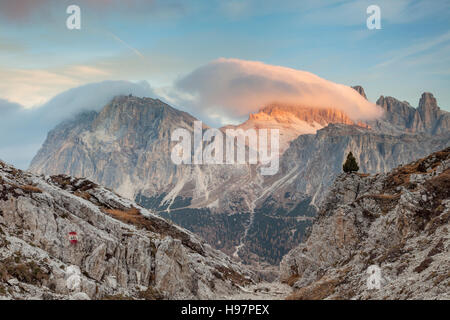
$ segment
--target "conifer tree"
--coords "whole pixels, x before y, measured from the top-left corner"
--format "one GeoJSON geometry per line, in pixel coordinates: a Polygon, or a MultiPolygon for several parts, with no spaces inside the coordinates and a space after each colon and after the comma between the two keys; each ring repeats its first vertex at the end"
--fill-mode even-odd
{"type": "Polygon", "coordinates": [[[344,164],[343,165],[343,171],[347,173],[356,172],[359,170],[359,167],[357,162],[355,158],[352,153],[351,151],[347,156],[347,158],[344,164]]]}

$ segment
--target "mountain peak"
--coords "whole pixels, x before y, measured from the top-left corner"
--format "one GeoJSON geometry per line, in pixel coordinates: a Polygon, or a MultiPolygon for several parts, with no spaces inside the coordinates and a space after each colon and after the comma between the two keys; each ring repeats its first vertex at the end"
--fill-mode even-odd
{"type": "Polygon", "coordinates": [[[436,98],[434,97],[432,93],[426,92],[424,92],[421,97],[420,101],[419,102],[419,110],[440,110],[440,109],[437,104],[436,98]]]}
{"type": "Polygon", "coordinates": [[[364,90],[362,86],[358,85],[351,87],[355,90],[362,96],[367,100],[367,97],[364,90]]]}
{"type": "Polygon", "coordinates": [[[340,123],[350,125],[357,125],[366,126],[361,123],[356,123],[351,119],[342,111],[331,108],[317,108],[305,106],[275,104],[264,107],[258,113],[250,114],[247,121],[237,126],[228,126],[225,128],[240,128],[246,130],[250,128],[259,129],[267,128],[268,129],[280,129],[280,151],[283,152],[289,147],[289,143],[300,135],[307,134],[315,134],[318,130],[323,128],[332,123],[340,123]]]}
{"type": "Polygon", "coordinates": [[[419,106],[417,110],[424,124],[425,128],[433,128],[435,122],[439,116],[440,110],[437,104],[435,97],[428,92],[423,93],[419,102],[419,106]]]}

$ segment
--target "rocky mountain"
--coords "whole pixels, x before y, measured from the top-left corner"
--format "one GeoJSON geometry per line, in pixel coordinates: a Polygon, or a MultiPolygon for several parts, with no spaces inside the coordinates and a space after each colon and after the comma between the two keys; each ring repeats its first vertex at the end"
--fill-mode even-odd
{"type": "Polygon", "coordinates": [[[145,188],[161,191],[174,180],[180,177],[180,169],[170,159],[170,134],[177,128],[183,128],[192,129],[195,118],[186,113],[174,109],[158,100],[119,96],[114,99],[99,112],[84,113],[75,118],[62,123],[49,133],[46,141],[30,165],[30,169],[38,173],[54,174],[69,173],[74,176],[93,178],[96,182],[112,188],[120,194],[132,199],[136,192],[145,188]],[[133,178],[139,175],[139,179],[133,178]]]}
{"type": "Polygon", "coordinates": [[[310,207],[308,196],[291,194],[295,201],[287,200],[286,208],[277,209],[284,216],[280,219],[273,215],[254,215],[265,210],[255,205],[264,181],[256,165],[175,165],[170,158],[172,147],[176,144],[170,141],[171,133],[180,126],[192,133],[194,118],[169,106],[158,100],[125,96],[116,98],[99,112],[85,113],[72,120],[63,123],[50,132],[42,148],[33,160],[30,168],[33,172],[54,175],[64,173],[79,177],[85,177],[99,184],[103,184],[130,199],[134,199],[143,206],[150,209],[201,236],[216,248],[247,262],[257,261],[261,257],[272,263],[277,263],[285,253],[301,241],[314,213],[314,208],[310,207]],[[250,244],[253,249],[247,249],[250,244]]]}
{"type": "MultiPolygon", "coordinates": [[[[450,132],[446,124],[448,112],[441,111],[430,94],[424,94],[418,109],[411,108],[388,97],[381,105],[386,111],[382,119],[366,123],[355,123],[344,114],[335,110],[273,105],[265,108],[237,128],[279,128],[283,134],[282,141],[286,149],[280,158],[280,170],[275,176],[261,176],[257,165],[174,165],[170,158],[170,152],[174,144],[169,137],[176,128],[184,128],[191,132],[195,118],[186,113],[177,110],[158,100],[125,96],[117,97],[99,112],[86,113],[63,123],[50,132],[42,148],[33,160],[30,169],[35,172],[53,175],[63,173],[86,178],[109,188],[185,228],[201,236],[214,247],[247,263],[259,262],[277,264],[287,252],[303,241],[315,215],[316,209],[331,184],[341,171],[346,154],[352,151],[360,165],[361,171],[366,173],[387,172],[395,167],[449,146],[450,132]],[[426,129],[411,131],[409,127],[409,112],[417,113],[426,129]]],[[[366,96],[363,87],[354,87],[361,95],[366,96]]]]}
{"type": "Polygon", "coordinates": [[[79,177],[84,177],[110,188],[127,198],[134,199],[142,205],[203,236],[209,243],[231,255],[239,244],[246,225],[249,223],[253,202],[260,183],[254,166],[242,165],[175,165],[170,158],[171,151],[176,143],[171,141],[171,133],[181,127],[192,133],[194,125],[195,118],[186,113],[179,111],[158,100],[128,96],[119,96],[114,99],[99,112],[84,113],[73,119],[62,123],[49,133],[46,141],[32,162],[30,168],[33,172],[53,175],[64,173],[79,177]]]}
{"type": "Polygon", "coordinates": [[[245,165],[232,165],[228,166],[214,165],[176,165],[171,159],[172,148],[178,143],[171,141],[171,135],[177,129],[185,129],[193,135],[194,121],[198,120],[187,113],[175,109],[157,99],[120,96],[114,99],[99,112],[83,113],[76,118],[62,123],[49,133],[47,138],[41,149],[31,162],[30,170],[37,173],[54,174],[65,173],[78,177],[85,177],[113,189],[123,196],[131,199],[152,196],[159,198],[154,208],[159,211],[192,205],[199,207],[229,205],[218,200],[218,194],[224,195],[223,184],[234,186],[239,190],[239,186],[246,185],[256,173],[253,167],[245,165]]]}
{"type": "Polygon", "coordinates": [[[362,128],[357,126],[352,126],[337,124],[332,124],[320,130],[314,135],[302,135],[290,143],[290,147],[281,157],[279,173],[266,182],[270,187],[270,194],[280,197],[288,191],[303,193],[311,197],[314,204],[319,204],[337,175],[342,172],[342,164],[350,151],[354,154],[360,167],[361,172],[368,173],[387,172],[398,165],[406,163],[435,151],[442,149],[450,145],[450,131],[441,135],[415,134],[405,133],[401,135],[384,134],[376,130],[362,128]]]}
{"type": "MultiPolygon", "coordinates": [[[[449,271],[450,264],[448,231],[450,220],[450,147],[388,172],[374,175],[356,173],[339,175],[322,202],[306,241],[288,253],[280,264],[280,280],[293,288],[279,282],[261,283],[256,275],[224,254],[211,248],[208,244],[190,232],[165,220],[146,209],[88,180],[65,175],[43,176],[21,171],[0,161],[0,299],[278,299],[288,296],[288,299],[448,299],[449,271]]],[[[274,205],[270,200],[265,205],[274,205]]]]}
{"type": "Polygon", "coordinates": [[[244,130],[253,129],[278,129],[280,132],[280,152],[282,153],[289,147],[289,143],[300,135],[307,134],[315,134],[320,129],[324,128],[330,124],[339,123],[351,125],[358,125],[364,127],[368,127],[361,122],[357,123],[353,121],[343,112],[335,109],[327,108],[320,109],[304,106],[278,105],[274,104],[261,109],[258,113],[250,114],[249,119],[245,122],[239,125],[233,126],[226,126],[221,130],[232,129],[240,129],[244,130]]]}
{"type": "Polygon", "coordinates": [[[366,99],[367,99],[367,97],[365,91],[363,87],[359,85],[351,87],[354,89],[362,96],[366,99]]]}
{"type": "MultiPolygon", "coordinates": [[[[434,97],[429,93],[424,93],[416,110],[407,103],[399,101],[391,97],[380,97],[377,103],[385,110],[383,118],[356,125],[351,123],[332,123],[315,134],[304,134],[291,141],[288,148],[281,157],[279,174],[265,180],[262,194],[270,193],[272,198],[276,198],[279,203],[287,191],[296,192],[311,197],[311,202],[315,205],[319,204],[332,182],[342,170],[342,164],[350,150],[355,155],[360,167],[360,171],[366,173],[388,172],[395,167],[449,146],[450,142],[450,128],[447,123],[450,118],[450,113],[440,110],[434,97]],[[418,119],[414,127],[410,119],[418,119]]],[[[352,87],[366,98],[365,90],[360,86],[352,87]]]]}
{"type": "Polygon", "coordinates": [[[419,102],[419,105],[417,109],[412,107],[408,102],[404,101],[402,102],[392,97],[386,97],[382,96],[377,100],[377,104],[385,110],[385,120],[399,129],[407,132],[416,133],[440,134],[450,132],[450,113],[442,110],[438,107],[437,102],[433,95],[430,93],[423,93],[419,102]]]}
{"type": "Polygon", "coordinates": [[[88,180],[74,178],[66,175],[40,176],[19,170],[0,161],[0,298],[15,299],[207,299],[243,293],[242,286],[254,283],[255,275],[242,266],[234,262],[222,252],[213,249],[205,242],[190,232],[167,221],[134,203],[88,180]]]}
{"type": "Polygon", "coordinates": [[[296,248],[284,257],[280,267],[282,280],[290,284],[297,291],[290,296],[291,299],[449,299],[450,259],[449,251],[450,203],[450,147],[406,165],[395,168],[391,172],[373,175],[361,174],[342,174],[336,179],[325,200],[321,204],[319,213],[307,241],[296,248]]]}

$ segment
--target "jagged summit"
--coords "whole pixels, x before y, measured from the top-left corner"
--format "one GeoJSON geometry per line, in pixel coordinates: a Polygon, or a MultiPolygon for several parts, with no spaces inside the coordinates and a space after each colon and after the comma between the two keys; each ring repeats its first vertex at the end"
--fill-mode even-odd
{"type": "Polygon", "coordinates": [[[365,92],[362,86],[358,85],[351,87],[354,89],[362,96],[366,99],[367,99],[366,93],[365,92]]]}
{"type": "Polygon", "coordinates": [[[307,134],[314,134],[319,130],[331,124],[336,123],[351,125],[358,125],[364,127],[368,126],[360,122],[355,122],[349,118],[347,114],[339,110],[328,108],[313,108],[306,106],[298,106],[274,104],[261,109],[259,112],[249,115],[249,119],[245,122],[236,126],[228,126],[224,128],[244,129],[245,130],[253,128],[256,129],[278,129],[280,132],[280,149],[282,153],[289,147],[289,143],[300,135],[307,134]]]}
{"type": "Polygon", "coordinates": [[[421,132],[431,134],[440,134],[450,132],[450,113],[440,109],[435,98],[432,93],[423,93],[420,99],[418,108],[417,109],[411,106],[408,102],[404,101],[402,102],[392,97],[386,97],[382,96],[377,100],[377,104],[385,110],[384,120],[395,127],[399,131],[403,130],[407,132],[416,133],[421,132]]]}

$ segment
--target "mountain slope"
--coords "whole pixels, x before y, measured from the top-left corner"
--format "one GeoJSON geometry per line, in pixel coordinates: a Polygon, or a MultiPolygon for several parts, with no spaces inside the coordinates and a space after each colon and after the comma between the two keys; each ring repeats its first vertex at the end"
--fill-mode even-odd
{"type": "MultiPolygon", "coordinates": [[[[242,128],[282,126],[290,140],[288,147],[281,157],[279,173],[273,176],[261,176],[256,165],[174,165],[169,156],[174,143],[170,141],[171,133],[178,127],[184,128],[191,132],[195,118],[154,99],[122,96],[116,98],[99,112],[87,113],[74,120],[62,124],[50,132],[43,147],[33,160],[31,168],[35,172],[47,174],[63,173],[83,177],[106,186],[203,237],[211,245],[247,263],[258,262],[278,263],[285,254],[303,240],[315,214],[315,206],[319,204],[331,183],[340,172],[347,152],[353,151],[364,173],[386,172],[399,165],[443,148],[449,145],[450,131],[445,129],[445,120],[435,120],[435,134],[424,132],[408,132],[400,120],[395,123],[392,108],[386,111],[387,117],[364,125],[354,125],[346,115],[332,110],[323,110],[274,106],[268,107],[244,124],[242,128]],[[303,134],[297,137],[299,121],[314,129],[315,134],[303,134]]],[[[423,110],[427,109],[432,104],[423,102],[423,110]]],[[[356,88],[363,96],[365,90],[356,88]]]]}
{"type": "Polygon", "coordinates": [[[219,296],[240,293],[240,286],[253,283],[254,275],[221,252],[214,250],[202,240],[188,231],[172,224],[143,208],[86,179],[77,179],[66,175],[40,176],[18,170],[0,161],[0,296],[16,299],[100,299],[104,298],[163,299],[209,299],[219,296]],[[77,239],[70,238],[69,233],[77,233],[77,239]]]}
{"type": "Polygon", "coordinates": [[[149,188],[155,190],[161,190],[174,180],[173,176],[177,174],[177,167],[170,161],[170,133],[177,128],[188,128],[192,129],[195,118],[186,113],[174,109],[158,100],[119,96],[114,99],[99,112],[93,112],[82,114],[78,118],[62,123],[49,133],[45,143],[32,161],[30,168],[33,172],[50,174],[69,173],[74,176],[90,178],[115,190],[126,197],[133,198],[137,189],[149,188]]]}
{"type": "Polygon", "coordinates": [[[356,174],[341,174],[336,180],[322,204],[318,217],[313,226],[307,241],[296,248],[284,257],[280,267],[282,280],[292,285],[298,291],[289,298],[296,299],[449,299],[449,273],[450,263],[448,230],[450,226],[450,147],[385,174],[368,175],[356,174]]]}
{"type": "Polygon", "coordinates": [[[271,193],[282,195],[287,191],[304,193],[312,197],[313,203],[318,204],[337,175],[342,172],[342,165],[349,151],[353,152],[359,164],[361,172],[367,173],[386,172],[400,164],[406,163],[435,151],[442,149],[450,145],[450,131],[443,135],[409,134],[396,135],[379,133],[378,131],[359,127],[336,124],[332,124],[313,135],[303,135],[292,141],[290,147],[282,156],[280,163],[280,171],[276,176],[270,177],[271,181],[264,182],[270,186],[271,193]],[[286,181],[275,186],[274,181],[286,181]]]}
{"type": "Polygon", "coordinates": [[[183,128],[192,133],[196,119],[187,113],[175,109],[157,99],[120,96],[114,99],[98,113],[94,112],[82,114],[78,118],[62,123],[49,133],[46,141],[30,165],[30,170],[37,173],[54,174],[65,173],[79,177],[85,177],[110,188],[130,199],[151,197],[158,200],[153,207],[158,210],[168,210],[182,206],[206,207],[210,205],[217,206],[225,206],[224,210],[229,209],[228,204],[218,201],[219,195],[223,195],[222,184],[228,184],[230,190],[248,184],[255,174],[255,169],[247,165],[177,165],[172,162],[170,155],[176,143],[171,141],[171,135],[176,129],[183,128]]]}

